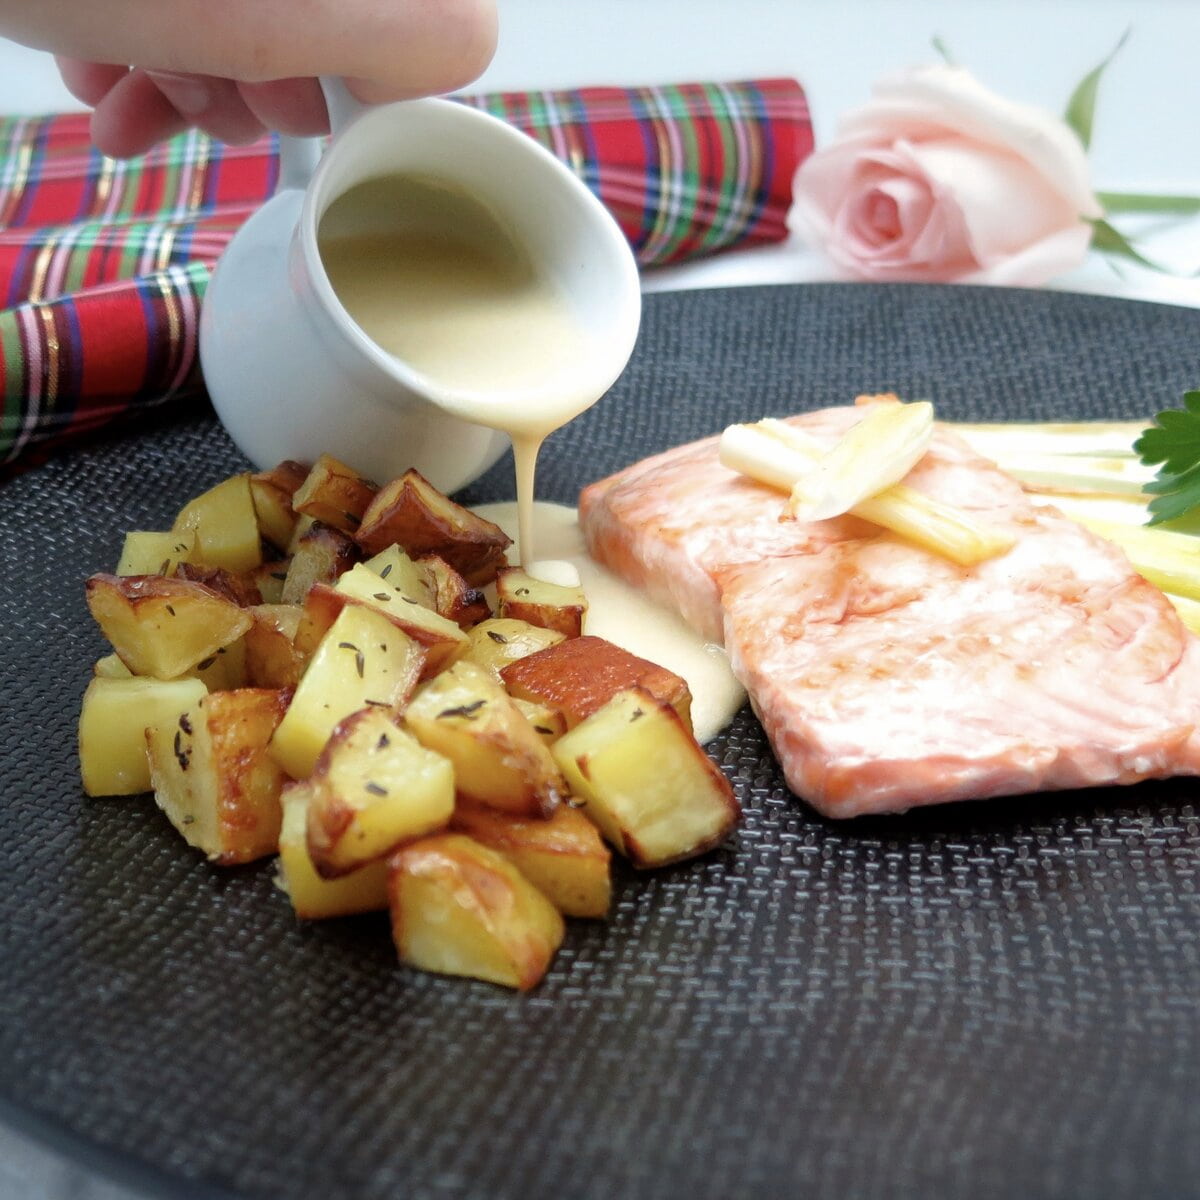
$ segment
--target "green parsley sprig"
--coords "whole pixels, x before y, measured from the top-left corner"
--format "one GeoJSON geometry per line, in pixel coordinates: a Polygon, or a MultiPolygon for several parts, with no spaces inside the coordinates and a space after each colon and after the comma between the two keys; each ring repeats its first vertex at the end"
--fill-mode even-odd
{"type": "Polygon", "coordinates": [[[1156,525],[1178,518],[1200,506],[1200,389],[1186,392],[1183,398],[1184,408],[1163,411],[1156,414],[1153,425],[1147,428],[1135,442],[1133,448],[1143,463],[1152,466],[1161,463],[1155,481],[1145,485],[1145,491],[1156,496],[1149,504],[1149,525],[1156,525]]]}

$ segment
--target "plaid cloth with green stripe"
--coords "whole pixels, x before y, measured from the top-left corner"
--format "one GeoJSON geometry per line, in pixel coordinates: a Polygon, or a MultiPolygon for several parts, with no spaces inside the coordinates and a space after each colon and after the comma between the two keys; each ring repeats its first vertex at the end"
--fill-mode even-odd
{"type": "MultiPolygon", "coordinates": [[[[198,314],[211,268],[236,230],[276,188],[278,174],[277,142],[269,137],[247,147],[228,147],[194,131],[175,138],[135,161],[103,158],[90,144],[85,113],[0,120],[0,376],[5,390],[0,425],[0,466],[201,390],[197,351],[198,314]]],[[[746,82],[486,94],[461,99],[512,122],[568,163],[614,213],[643,267],[678,262],[741,245],[783,240],[795,169],[813,148],[805,94],[795,80],[773,79],[746,82]]]]}

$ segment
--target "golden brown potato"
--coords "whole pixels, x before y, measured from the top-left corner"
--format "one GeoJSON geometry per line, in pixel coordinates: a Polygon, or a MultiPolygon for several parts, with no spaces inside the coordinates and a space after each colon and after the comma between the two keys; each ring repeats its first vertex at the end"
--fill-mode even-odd
{"type": "Polygon", "coordinates": [[[157,574],[165,576],[175,575],[177,564],[190,561],[195,551],[195,534],[190,533],[135,531],[126,534],[120,560],[115,573],[120,576],[128,576],[157,574]]]}
{"type": "Polygon", "coordinates": [[[499,812],[482,805],[459,801],[450,826],[503,855],[567,917],[604,918],[611,904],[610,853],[596,827],[579,810],[563,804],[549,819],[530,819],[499,812]]]}
{"type": "Polygon", "coordinates": [[[437,611],[437,596],[435,583],[429,570],[415,561],[402,548],[392,545],[366,561],[362,564],[381,578],[387,585],[416,600],[426,608],[437,611]]]}
{"type": "Polygon", "coordinates": [[[350,467],[328,454],[322,454],[291,499],[294,512],[312,517],[325,524],[351,535],[359,528],[364,514],[376,494],[377,486],[360,475],[350,467]]]}
{"type": "Polygon", "coordinates": [[[115,652],[102,657],[96,661],[93,667],[93,676],[99,678],[129,678],[133,677],[132,673],[115,652]]]}
{"type": "Polygon", "coordinates": [[[247,586],[255,588],[262,599],[258,603],[269,604],[281,604],[283,590],[291,560],[279,560],[264,563],[258,568],[240,577],[247,586]]]}
{"type": "Polygon", "coordinates": [[[259,527],[250,487],[250,477],[247,473],[231,477],[189,502],[176,517],[173,532],[194,532],[197,546],[191,560],[210,567],[222,567],[237,574],[257,567],[262,561],[259,527]]]}
{"type": "Polygon", "coordinates": [[[337,878],[387,854],[402,843],[436,832],[448,825],[455,803],[454,771],[448,759],[424,747],[386,710],[370,706],[351,715],[338,724],[321,754],[309,782],[312,787],[307,819],[308,850],[313,863],[322,878],[337,878]]]}
{"type": "Polygon", "coordinates": [[[335,586],[320,583],[312,585],[304,601],[304,614],[296,636],[296,646],[303,652],[309,652],[325,634],[341,611],[348,605],[369,607],[423,646],[426,654],[425,675],[432,675],[459,656],[466,646],[466,636],[458,626],[384,580],[360,564],[341,576],[335,586]]]}
{"type": "Polygon", "coordinates": [[[459,794],[503,810],[529,816],[549,816],[567,793],[561,773],[545,744],[513,704],[501,685],[489,673],[471,663],[459,662],[431,679],[413,696],[404,712],[405,723],[423,745],[446,756],[453,764],[459,794]]]}
{"type": "Polygon", "coordinates": [[[672,706],[642,688],[624,690],[558,740],[550,749],[575,795],[586,802],[581,811],[597,825],[606,838],[638,867],[656,867],[700,854],[720,843],[734,827],[741,812],[729,782],[703,751],[672,706]]]}
{"type": "Polygon", "coordinates": [[[246,685],[257,687],[282,688],[296,688],[302,677],[309,658],[295,647],[295,636],[302,614],[301,606],[285,605],[262,605],[249,609],[253,622],[243,638],[246,685]]]}
{"type": "Polygon", "coordinates": [[[251,573],[236,575],[223,568],[209,567],[180,561],[176,570],[176,578],[184,579],[203,584],[241,607],[249,607],[263,603],[262,596],[256,584],[250,581],[251,573]]]}
{"type": "Polygon", "coordinates": [[[545,744],[550,745],[566,732],[566,722],[561,712],[552,708],[516,697],[511,697],[513,704],[540,737],[545,744]]]}
{"type": "Polygon", "coordinates": [[[385,909],[388,905],[386,859],[377,860],[334,880],[323,879],[317,872],[308,853],[306,830],[308,804],[312,789],[310,784],[292,782],[284,785],[281,795],[283,817],[279,840],[278,883],[288,897],[297,916],[303,919],[325,919],[385,909]]]}
{"type": "Polygon", "coordinates": [[[320,523],[315,523],[294,542],[294,548],[279,602],[287,604],[301,604],[312,585],[318,582],[333,583],[359,560],[360,553],[356,544],[344,533],[320,523]]]}
{"type": "Polygon", "coordinates": [[[252,623],[248,613],[202,584],[154,575],[123,577],[97,574],[86,582],[86,598],[91,613],[119,656],[134,674],[168,679],[178,677],[242,636],[252,623]]]}
{"type": "Polygon", "coordinates": [[[461,657],[486,669],[499,680],[504,666],[563,641],[563,635],[558,632],[513,619],[491,618],[477,624],[468,631],[468,646],[461,657]]]}
{"type": "Polygon", "coordinates": [[[286,459],[270,471],[253,474],[250,479],[251,496],[262,538],[281,551],[287,551],[298,517],[292,506],[292,495],[308,475],[309,466],[286,459]]]}
{"type": "Polygon", "coordinates": [[[564,934],[563,918],[549,901],[505,857],[461,834],[441,834],[406,845],[389,858],[389,896],[394,940],[401,960],[422,970],[475,978],[526,991],[535,986],[544,976],[564,934]]]}
{"type": "Polygon", "coordinates": [[[417,684],[425,662],[425,650],[375,610],[350,604],[343,609],[314,654],[272,743],[272,754],[294,780],[308,777],[335,726],[350,714],[369,705],[396,707],[403,705],[417,684]]]}
{"type": "Polygon", "coordinates": [[[403,476],[381,488],[364,515],[355,538],[367,554],[374,554],[394,544],[415,558],[428,554],[436,554],[450,564],[474,587],[493,581],[498,568],[505,564],[505,550],[512,542],[498,526],[477,516],[441,493],[415,470],[409,470],[403,476]]]}
{"type": "Polygon", "coordinates": [[[498,613],[500,617],[517,619],[562,633],[567,639],[581,636],[587,605],[582,586],[567,587],[537,579],[518,567],[507,567],[500,570],[497,577],[497,593],[498,613]]]}
{"type": "Polygon", "coordinates": [[[690,731],[691,695],[685,680],[667,669],[636,656],[606,640],[591,635],[567,640],[505,666],[500,672],[505,685],[513,696],[543,704],[563,713],[568,728],[573,728],[605,704],[619,691],[637,686],[672,705],[690,731]]]}
{"type": "Polygon", "coordinates": [[[209,692],[233,690],[247,686],[245,666],[245,646],[244,636],[221,648],[186,672],[184,677],[194,677],[204,682],[209,692]]]}
{"type": "Polygon", "coordinates": [[[222,865],[248,862],[276,851],[282,814],[279,797],[284,777],[267,746],[287,707],[287,693],[268,689],[242,689],[207,695],[196,702],[174,722],[150,727],[145,733],[156,802],[185,840],[222,865]]]}
{"type": "Polygon", "coordinates": [[[123,678],[94,677],[84,693],[78,727],[80,767],[84,791],[90,796],[109,796],[139,794],[150,790],[150,771],[144,730],[155,725],[171,725],[206,694],[206,686],[197,679],[160,680],[127,676],[123,678]]]}
{"type": "Polygon", "coordinates": [[[435,594],[434,607],[439,614],[466,629],[491,616],[491,610],[484,592],[468,583],[450,564],[436,555],[427,555],[418,560],[419,564],[427,570],[432,581],[435,594]]]}

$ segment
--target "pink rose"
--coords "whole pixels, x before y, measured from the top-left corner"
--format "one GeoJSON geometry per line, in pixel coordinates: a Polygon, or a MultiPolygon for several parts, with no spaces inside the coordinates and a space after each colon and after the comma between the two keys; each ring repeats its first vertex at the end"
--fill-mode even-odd
{"type": "Polygon", "coordinates": [[[853,276],[875,280],[912,280],[1037,285],[1082,263],[1092,231],[1083,218],[1103,215],[1090,186],[1085,148],[1063,121],[1042,110],[1007,100],[986,89],[962,68],[940,65],[917,69],[876,85],[871,101],[844,117],[835,141],[806,160],[796,178],[796,218],[801,232],[853,276]]]}

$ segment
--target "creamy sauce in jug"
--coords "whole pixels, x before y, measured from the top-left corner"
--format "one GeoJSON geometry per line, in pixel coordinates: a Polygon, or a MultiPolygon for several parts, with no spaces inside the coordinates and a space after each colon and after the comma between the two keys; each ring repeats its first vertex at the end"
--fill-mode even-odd
{"type": "Polygon", "coordinates": [[[536,455],[544,438],[600,398],[578,390],[579,364],[596,353],[595,339],[574,315],[567,295],[483,203],[465,193],[421,177],[389,176],[358,184],[332,203],[321,220],[317,239],[326,273],[343,307],[364,332],[383,349],[432,382],[443,407],[467,420],[509,433],[515,448],[521,560],[531,562],[534,545],[532,506],[536,455]]]}

